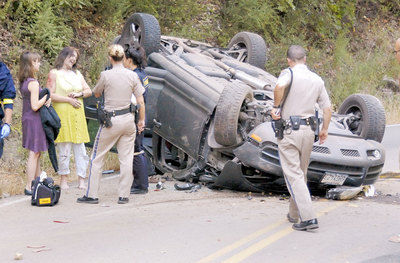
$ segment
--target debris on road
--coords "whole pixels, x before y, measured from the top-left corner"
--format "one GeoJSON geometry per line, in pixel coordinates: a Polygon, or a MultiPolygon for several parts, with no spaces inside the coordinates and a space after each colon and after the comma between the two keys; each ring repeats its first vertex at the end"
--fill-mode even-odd
{"type": "Polygon", "coordinates": [[[171,177],[170,173],[166,173],[163,175],[155,175],[149,176],[148,182],[151,183],[157,183],[161,182],[163,183],[167,181],[171,181],[171,177]]]}
{"type": "Polygon", "coordinates": [[[41,248],[43,249],[38,249],[32,250],[32,252],[37,253],[44,251],[49,251],[52,249],[50,248],[41,248]]]}
{"type": "Polygon", "coordinates": [[[38,246],[34,246],[28,245],[27,248],[29,248],[33,249],[32,252],[37,253],[44,251],[48,251],[52,249],[50,248],[48,248],[44,245],[38,246]]]}
{"type": "Polygon", "coordinates": [[[210,183],[214,183],[216,180],[218,176],[219,175],[213,172],[209,172],[211,173],[206,173],[199,176],[199,181],[205,183],[205,184],[210,183]]]}
{"type": "Polygon", "coordinates": [[[63,223],[61,224],[70,223],[67,221],[53,220],[54,223],[63,223]]]}
{"type": "Polygon", "coordinates": [[[32,246],[28,245],[27,248],[38,249],[47,247],[45,245],[39,246],[32,246]]]}
{"type": "Polygon", "coordinates": [[[186,191],[186,193],[190,193],[197,192],[200,188],[201,190],[201,185],[200,184],[196,184],[193,188],[192,186],[192,189],[188,191],[186,191]]]}
{"type": "Polygon", "coordinates": [[[159,190],[161,190],[166,189],[165,184],[161,182],[159,182],[156,184],[156,188],[159,190]]]}
{"type": "Polygon", "coordinates": [[[289,196],[285,195],[287,194],[282,194],[279,198],[279,200],[285,200],[289,199],[289,196]]]}
{"type": "MultiPolygon", "coordinates": [[[[196,185],[197,184],[189,183],[183,183],[181,184],[175,183],[174,186],[176,190],[181,191],[189,190],[193,189],[196,185]]],[[[199,190],[201,187],[200,185],[200,187],[199,190]]]]}
{"type": "Polygon", "coordinates": [[[22,260],[23,258],[23,254],[21,253],[16,253],[14,257],[14,260],[22,260]]]}
{"type": "Polygon", "coordinates": [[[252,192],[248,192],[247,194],[247,198],[248,200],[252,200],[253,196],[252,198],[252,192]]]}
{"type": "Polygon", "coordinates": [[[326,198],[334,200],[347,200],[351,199],[355,197],[362,191],[363,187],[354,187],[342,186],[338,186],[338,187],[328,190],[326,194],[326,198]]]}
{"type": "Polygon", "coordinates": [[[400,234],[393,236],[389,238],[389,241],[392,242],[396,243],[400,243],[400,234]]]}
{"type": "Polygon", "coordinates": [[[364,186],[362,191],[363,191],[365,196],[367,197],[371,197],[375,195],[375,189],[374,185],[368,185],[364,186]]]}

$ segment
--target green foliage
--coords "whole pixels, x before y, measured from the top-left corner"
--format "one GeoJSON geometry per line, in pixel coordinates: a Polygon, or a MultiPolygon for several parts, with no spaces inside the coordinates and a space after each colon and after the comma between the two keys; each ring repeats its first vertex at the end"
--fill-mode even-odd
{"type": "Polygon", "coordinates": [[[355,20],[355,14],[356,2],[351,0],[329,1],[310,0],[304,1],[294,1],[284,0],[274,1],[252,0],[235,0],[233,1],[225,1],[222,12],[223,20],[227,22],[224,26],[223,33],[220,38],[221,42],[227,43],[232,35],[240,31],[246,30],[256,32],[264,36],[268,43],[283,41],[294,36],[300,36],[300,39],[306,40],[309,45],[325,45],[327,41],[333,38],[340,32],[350,32],[355,20]]]}
{"type": "Polygon", "coordinates": [[[29,26],[30,32],[27,32],[28,36],[30,36],[33,43],[38,46],[41,46],[44,52],[51,56],[56,56],[63,46],[68,45],[73,36],[72,28],[65,26],[63,19],[55,15],[52,8],[50,4],[45,4],[40,11],[34,14],[33,17],[34,22],[29,26]]]}
{"type": "Polygon", "coordinates": [[[189,38],[193,38],[199,40],[207,38],[212,32],[210,29],[209,21],[210,17],[215,18],[213,11],[215,11],[215,5],[211,3],[202,3],[205,1],[187,0],[174,0],[170,1],[166,0],[142,0],[144,1],[135,0],[130,2],[130,6],[127,10],[126,16],[138,12],[150,13],[155,16],[158,20],[162,29],[162,33],[168,35],[174,35],[189,38]]]}
{"type": "Polygon", "coordinates": [[[221,35],[220,39],[223,43],[227,43],[231,37],[233,35],[241,31],[249,31],[258,33],[264,36],[268,42],[270,42],[278,39],[282,28],[282,14],[294,9],[295,9],[292,1],[281,0],[277,1],[249,0],[235,0],[231,1],[225,1],[221,12],[223,20],[227,22],[224,26],[223,34],[221,35]]]}
{"type": "Polygon", "coordinates": [[[372,25],[370,30],[374,33],[373,47],[359,50],[355,53],[349,52],[350,40],[342,34],[335,40],[335,47],[331,61],[327,61],[324,67],[326,71],[321,74],[325,75],[326,84],[330,90],[332,102],[338,107],[344,99],[350,95],[356,93],[367,93],[384,99],[384,86],[382,79],[386,76],[396,77],[399,71],[399,66],[391,52],[393,48],[390,42],[384,40],[389,38],[387,32],[381,30],[379,26],[372,25]]]}
{"type": "Polygon", "coordinates": [[[376,2],[379,2],[381,8],[391,15],[398,17],[400,16],[400,0],[379,0],[376,2]]]}
{"type": "Polygon", "coordinates": [[[82,54],[80,61],[80,68],[83,69],[84,74],[87,78],[86,77],[86,81],[93,86],[98,80],[101,71],[103,71],[105,67],[108,63],[107,48],[114,38],[114,34],[109,34],[105,36],[106,32],[103,32],[104,36],[97,41],[91,48],[82,54]]]}
{"type": "Polygon", "coordinates": [[[31,0],[23,0],[19,1],[7,1],[6,8],[8,16],[6,21],[9,27],[17,27],[20,29],[19,34],[19,39],[29,39],[31,43],[41,47],[45,54],[51,56],[56,54],[60,48],[66,44],[68,44],[73,35],[73,32],[71,27],[65,25],[65,19],[61,16],[54,12],[54,4],[49,0],[45,1],[31,0]]]}
{"type": "MultiPolygon", "coordinates": [[[[127,0],[97,0],[94,6],[96,15],[94,19],[101,23],[106,27],[110,27],[108,28],[112,31],[116,26],[121,24],[121,21],[123,21],[126,14],[127,10],[131,3],[131,1],[127,0]]],[[[115,32],[115,35],[118,35],[118,32],[115,32]]]]}

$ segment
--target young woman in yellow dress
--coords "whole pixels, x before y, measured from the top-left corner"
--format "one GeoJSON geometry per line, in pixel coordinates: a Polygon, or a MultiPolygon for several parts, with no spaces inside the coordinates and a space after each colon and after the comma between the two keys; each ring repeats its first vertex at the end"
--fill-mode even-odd
{"type": "Polygon", "coordinates": [[[77,49],[72,47],[65,47],[59,54],[55,62],[55,68],[50,71],[48,75],[47,88],[50,88],[53,106],[60,118],[61,122],[61,127],[60,132],[56,140],[59,169],[58,173],[61,175],[61,180],[60,185],[62,189],[68,189],[67,178],[70,173],[69,165],[71,153],[71,148],[73,149],[76,169],[76,173],[79,179],[79,188],[85,188],[85,178],[89,160],[84,143],[89,142],[89,137],[83,104],[83,98],[91,96],[92,92],[81,73],[77,69],[77,65],[79,57],[79,53],[77,49]]]}

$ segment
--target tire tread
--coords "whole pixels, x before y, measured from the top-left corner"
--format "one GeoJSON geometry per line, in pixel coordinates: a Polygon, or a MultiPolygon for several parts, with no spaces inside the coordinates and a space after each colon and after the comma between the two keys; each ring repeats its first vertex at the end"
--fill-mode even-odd
{"type": "Polygon", "coordinates": [[[352,105],[357,104],[361,109],[367,111],[363,115],[363,121],[365,126],[360,136],[366,139],[369,139],[381,142],[384,136],[386,120],[385,116],[385,112],[384,108],[379,100],[374,96],[366,94],[354,94],[345,99],[339,109],[339,114],[346,114],[346,112],[352,105]]]}
{"type": "Polygon", "coordinates": [[[246,97],[252,97],[252,91],[249,89],[245,89],[240,87],[232,86],[226,86],[221,94],[217,107],[215,115],[215,136],[216,142],[222,145],[227,146],[231,146],[240,143],[238,140],[238,121],[241,107],[246,97]]]}

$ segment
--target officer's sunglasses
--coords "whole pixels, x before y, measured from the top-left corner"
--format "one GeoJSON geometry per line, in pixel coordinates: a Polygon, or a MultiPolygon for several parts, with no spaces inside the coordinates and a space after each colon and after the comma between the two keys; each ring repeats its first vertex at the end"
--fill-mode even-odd
{"type": "Polygon", "coordinates": [[[393,53],[396,54],[399,52],[400,52],[400,50],[394,50],[393,53]]]}

